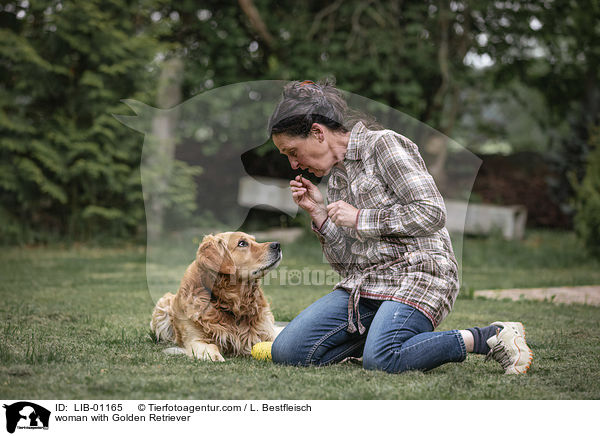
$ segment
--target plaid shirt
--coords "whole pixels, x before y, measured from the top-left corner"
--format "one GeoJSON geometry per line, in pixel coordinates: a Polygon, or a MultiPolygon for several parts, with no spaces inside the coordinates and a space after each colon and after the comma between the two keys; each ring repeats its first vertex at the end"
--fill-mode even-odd
{"type": "Polygon", "coordinates": [[[359,121],[352,130],[343,164],[332,169],[328,183],[327,195],[329,203],[342,200],[359,209],[356,229],[338,227],[328,218],[318,230],[313,221],[312,226],[321,243],[325,257],[343,279],[334,287],[347,290],[350,294],[348,306],[348,332],[356,332],[353,317],[355,311],[359,333],[366,331],[359,321],[358,306],[360,297],[382,300],[394,300],[414,307],[428,317],[434,328],[446,317],[453,305],[459,290],[458,269],[448,232],[445,227],[446,211],[443,200],[414,143],[392,130],[370,131],[359,121]]]}

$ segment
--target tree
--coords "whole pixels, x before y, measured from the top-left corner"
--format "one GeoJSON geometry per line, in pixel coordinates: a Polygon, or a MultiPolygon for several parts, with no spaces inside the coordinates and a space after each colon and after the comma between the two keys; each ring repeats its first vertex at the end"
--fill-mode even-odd
{"type": "Polygon", "coordinates": [[[497,87],[502,87],[516,79],[521,83],[543,95],[549,118],[545,127],[549,133],[548,147],[549,157],[562,177],[553,181],[553,190],[558,201],[567,209],[570,199],[574,193],[565,175],[573,172],[579,181],[583,176],[591,129],[599,123],[600,113],[600,28],[597,24],[600,17],[600,4],[599,0],[577,1],[537,1],[523,0],[508,2],[490,2],[486,8],[481,10],[477,23],[478,52],[487,54],[494,65],[490,69],[490,76],[497,87]]]}
{"type": "Polygon", "coordinates": [[[578,182],[574,173],[570,174],[572,183],[576,193],[574,205],[576,211],[575,220],[575,229],[578,236],[592,255],[600,258],[600,128],[596,127],[592,131],[590,142],[591,151],[590,151],[585,173],[581,182],[578,182]]]}
{"type": "Polygon", "coordinates": [[[118,100],[128,97],[149,98],[153,73],[147,69],[157,51],[157,44],[146,30],[148,12],[146,2],[121,0],[80,2],[66,0],[59,3],[49,1],[23,2],[6,2],[0,15],[2,44],[0,51],[0,198],[1,240],[27,242],[43,240],[51,233],[79,238],[100,232],[122,235],[130,234],[143,224],[143,207],[139,184],[139,162],[142,137],[134,135],[110,115],[125,110],[118,100]]]}
{"type": "MultiPolygon", "coordinates": [[[[504,120],[491,128],[476,121],[480,108],[500,104],[514,112],[536,98],[528,115],[548,137],[562,171],[574,170],[580,181],[591,127],[598,124],[599,1],[575,2],[519,0],[507,2],[427,0],[423,2],[338,0],[332,2],[243,0],[237,2],[148,0],[93,0],[86,2],[44,0],[37,2],[4,2],[0,15],[2,45],[0,49],[0,216],[1,240],[42,240],[40,231],[80,237],[102,230],[131,235],[144,220],[138,168],[142,138],[114,120],[111,113],[128,113],[119,100],[131,97],[153,105],[158,72],[165,60],[178,59],[183,63],[182,102],[214,87],[251,80],[310,79],[335,76],[339,87],[398,109],[452,137],[459,121],[472,116],[477,134],[519,137],[524,128],[504,120]],[[490,67],[478,69],[471,61],[479,55],[490,67]],[[484,93],[491,100],[473,102],[471,96],[484,93]],[[544,105],[548,120],[537,108],[544,105]]],[[[445,156],[444,147],[426,136],[414,138],[430,158],[430,169],[442,180],[445,156]]],[[[235,147],[223,148],[203,142],[203,154],[240,153],[235,147]]],[[[559,181],[563,203],[570,194],[559,181]]],[[[208,169],[201,177],[208,179],[213,176],[208,169]]],[[[518,147],[529,147],[524,140],[518,147]]],[[[241,122],[248,119],[236,114],[241,122]]]]}

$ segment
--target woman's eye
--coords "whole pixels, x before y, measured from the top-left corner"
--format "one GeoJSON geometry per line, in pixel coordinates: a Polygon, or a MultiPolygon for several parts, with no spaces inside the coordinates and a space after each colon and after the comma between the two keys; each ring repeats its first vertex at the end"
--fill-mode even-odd
{"type": "Polygon", "coordinates": [[[238,243],[238,247],[247,247],[248,245],[248,243],[244,240],[240,240],[238,243]]]}
{"type": "Polygon", "coordinates": [[[295,150],[291,150],[289,153],[290,156],[292,157],[296,157],[296,152],[295,150]]]}

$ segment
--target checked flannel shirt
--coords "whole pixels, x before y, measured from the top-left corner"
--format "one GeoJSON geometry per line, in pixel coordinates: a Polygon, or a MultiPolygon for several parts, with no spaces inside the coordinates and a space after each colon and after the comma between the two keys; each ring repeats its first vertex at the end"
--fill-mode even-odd
{"type": "Polygon", "coordinates": [[[370,131],[361,121],[352,128],[344,161],[331,170],[327,191],[328,204],[341,199],[359,209],[356,229],[338,227],[328,218],[319,229],[312,223],[323,249],[325,257],[343,279],[333,289],[343,288],[350,293],[348,305],[348,331],[352,333],[358,330],[353,321],[355,313],[359,333],[365,333],[358,312],[358,304],[361,297],[380,300],[394,300],[414,307],[427,316],[435,329],[451,310],[459,290],[458,267],[445,223],[446,219],[445,205],[432,177],[428,172],[415,144],[403,136],[391,130],[370,131]]]}

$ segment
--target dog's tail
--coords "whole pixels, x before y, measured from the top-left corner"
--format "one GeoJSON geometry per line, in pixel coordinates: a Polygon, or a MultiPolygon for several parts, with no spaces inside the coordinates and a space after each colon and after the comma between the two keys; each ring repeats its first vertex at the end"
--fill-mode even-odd
{"type": "Polygon", "coordinates": [[[159,341],[175,341],[175,336],[171,316],[171,304],[175,296],[173,293],[167,293],[158,300],[154,309],[150,326],[155,335],[156,339],[159,341]]]}

